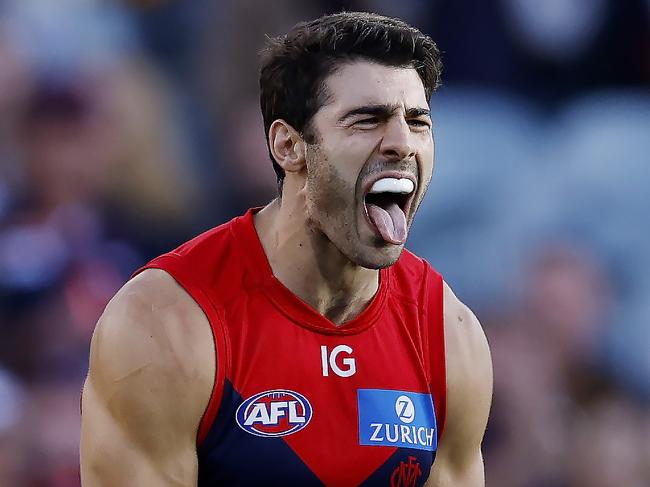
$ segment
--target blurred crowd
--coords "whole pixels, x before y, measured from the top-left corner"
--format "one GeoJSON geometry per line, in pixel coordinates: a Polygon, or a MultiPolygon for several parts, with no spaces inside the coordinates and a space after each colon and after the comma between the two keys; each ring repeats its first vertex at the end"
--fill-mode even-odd
{"type": "Polygon", "coordinates": [[[650,257],[650,0],[361,0],[357,1],[169,0],[0,0],[0,486],[78,486],[79,402],[93,326],[109,299],[139,265],[195,235],[275,196],[276,181],[265,145],[257,92],[257,53],[267,35],[283,33],[297,21],[344,9],[374,11],[403,18],[433,36],[444,54],[444,85],[432,102],[437,157],[434,178],[407,245],[432,263],[482,321],[492,347],[495,371],[494,403],[484,449],[489,487],[650,487],[650,257]]]}

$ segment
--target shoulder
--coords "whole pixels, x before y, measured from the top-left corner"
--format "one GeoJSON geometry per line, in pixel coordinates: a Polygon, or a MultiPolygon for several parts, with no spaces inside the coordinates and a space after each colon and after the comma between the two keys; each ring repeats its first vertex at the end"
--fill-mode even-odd
{"type": "Polygon", "coordinates": [[[463,486],[479,487],[485,485],[484,472],[481,445],[487,423],[492,393],[492,368],[489,347],[480,324],[471,310],[456,297],[447,284],[443,283],[446,373],[447,385],[447,409],[445,430],[437,451],[436,458],[427,485],[440,487],[463,486]]]}
{"type": "Polygon", "coordinates": [[[214,371],[214,354],[209,323],[196,303],[165,271],[148,269],[129,281],[110,302],[96,326],[91,345],[89,373],[86,386],[92,388],[95,399],[111,406],[110,414],[125,422],[139,419],[154,426],[172,414],[189,428],[197,426],[209,398],[214,371]]]}
{"type": "MultiPolygon", "coordinates": [[[[192,352],[199,343],[210,331],[207,319],[198,305],[167,272],[157,269],[146,269],[123,286],[109,303],[99,320],[92,340],[91,353],[98,349],[111,349],[114,357],[124,358],[124,363],[141,361],[151,364],[166,365],[169,358],[192,360],[192,352]],[[126,349],[118,345],[129,345],[126,349]]],[[[118,360],[111,360],[104,366],[119,367],[118,360]]],[[[179,374],[187,373],[186,368],[176,364],[179,374]]],[[[92,353],[91,360],[105,358],[92,353]]]]}
{"type": "Polygon", "coordinates": [[[462,442],[469,441],[468,435],[471,436],[471,443],[480,444],[484,431],[491,402],[493,377],[491,356],[489,346],[481,324],[472,311],[457,298],[445,281],[443,287],[443,300],[445,335],[448,413],[445,440],[449,442],[457,441],[462,442]]]}
{"type": "Polygon", "coordinates": [[[109,303],[95,330],[91,345],[89,372],[83,389],[80,446],[80,473],[83,484],[106,485],[192,485],[197,474],[196,447],[197,430],[211,391],[214,362],[209,326],[198,307],[167,273],[160,270],[145,270],[126,284],[109,303]]]}
{"type": "Polygon", "coordinates": [[[446,331],[450,336],[456,340],[456,344],[475,349],[486,359],[489,354],[489,348],[485,334],[479,321],[475,315],[469,307],[459,300],[447,283],[443,280],[443,294],[444,316],[446,331]]]}

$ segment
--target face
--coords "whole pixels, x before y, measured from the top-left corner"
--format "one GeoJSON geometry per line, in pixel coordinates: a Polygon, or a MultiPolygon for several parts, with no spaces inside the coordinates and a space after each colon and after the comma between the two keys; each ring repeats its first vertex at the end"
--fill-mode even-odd
{"type": "Polygon", "coordinates": [[[392,265],[402,252],[406,235],[431,178],[434,150],[429,109],[422,83],[415,69],[390,67],[363,61],[345,64],[326,79],[329,100],[313,117],[311,126],[315,134],[315,143],[307,146],[307,179],[305,187],[309,225],[316,231],[321,233],[351,261],[364,267],[376,269],[392,265]]]}

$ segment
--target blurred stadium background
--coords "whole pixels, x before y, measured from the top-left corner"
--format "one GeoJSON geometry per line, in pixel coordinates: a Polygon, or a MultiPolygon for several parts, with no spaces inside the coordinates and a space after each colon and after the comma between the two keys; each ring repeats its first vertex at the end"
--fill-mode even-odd
{"type": "Polygon", "coordinates": [[[130,0],[0,0],[0,486],[78,486],[79,397],[92,329],[108,299],[140,264],[192,236],[274,196],[275,179],[266,151],[257,98],[257,52],[266,34],[282,33],[299,20],[346,8],[400,16],[434,37],[445,55],[444,87],[432,99],[438,167],[408,244],[441,270],[458,295],[472,307],[483,322],[493,350],[496,388],[492,415],[485,442],[488,485],[495,487],[650,487],[650,79],[650,0],[371,0],[362,1],[300,0],[130,0]]]}

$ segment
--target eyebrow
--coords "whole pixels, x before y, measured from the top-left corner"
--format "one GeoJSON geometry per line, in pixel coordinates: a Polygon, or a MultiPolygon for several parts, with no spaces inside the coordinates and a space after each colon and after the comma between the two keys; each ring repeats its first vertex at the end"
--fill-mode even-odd
{"type": "MultiPolygon", "coordinates": [[[[341,117],[339,118],[339,122],[343,122],[356,115],[364,115],[379,116],[383,118],[386,118],[394,114],[399,109],[399,105],[377,104],[366,105],[355,108],[347,112],[341,117]]],[[[412,118],[422,116],[426,116],[430,117],[430,110],[425,108],[417,107],[406,109],[405,117],[412,118]]]]}

